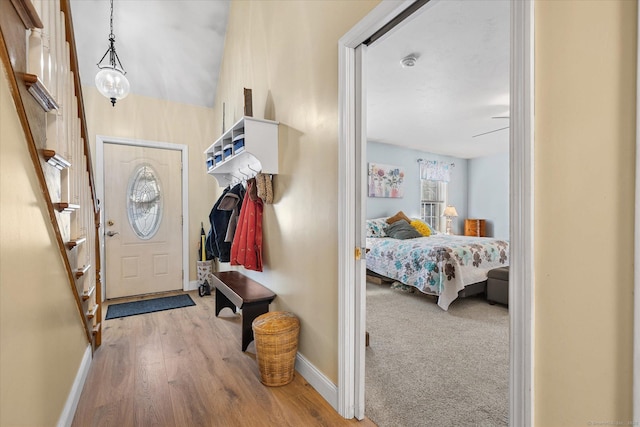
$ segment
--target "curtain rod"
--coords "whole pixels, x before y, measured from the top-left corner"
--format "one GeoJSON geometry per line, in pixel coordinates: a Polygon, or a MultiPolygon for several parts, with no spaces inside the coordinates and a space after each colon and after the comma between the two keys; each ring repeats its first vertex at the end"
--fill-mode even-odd
{"type": "MultiPolygon", "coordinates": [[[[420,163],[427,161],[428,160],[421,159],[423,158],[419,158],[418,157],[417,162],[420,163]]],[[[450,165],[451,167],[455,167],[455,163],[453,162],[451,162],[450,165]]]]}

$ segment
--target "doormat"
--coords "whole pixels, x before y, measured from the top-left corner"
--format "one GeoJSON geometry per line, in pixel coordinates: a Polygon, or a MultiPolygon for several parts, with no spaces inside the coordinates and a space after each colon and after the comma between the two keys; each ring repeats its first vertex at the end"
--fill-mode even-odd
{"type": "Polygon", "coordinates": [[[110,305],[108,306],[107,313],[105,320],[142,314],[173,309],[196,305],[188,294],[182,294],[173,296],[150,299],[110,305]]]}

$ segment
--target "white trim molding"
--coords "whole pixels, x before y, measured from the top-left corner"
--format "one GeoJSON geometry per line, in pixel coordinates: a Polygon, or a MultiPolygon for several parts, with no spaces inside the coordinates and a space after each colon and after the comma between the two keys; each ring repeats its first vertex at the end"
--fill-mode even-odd
{"type": "Polygon", "coordinates": [[[533,266],[534,248],[534,1],[517,1],[511,3],[511,18],[510,131],[510,281],[509,309],[510,313],[510,374],[509,378],[510,398],[509,414],[511,426],[530,427],[534,425],[533,419],[534,319],[534,270],[533,266]]]}
{"type": "Polygon", "coordinates": [[[634,249],[634,308],[633,366],[632,419],[635,421],[640,421],[640,9],[639,7],[637,21],[638,54],[637,63],[637,74],[636,78],[637,82],[636,105],[636,156],[635,179],[635,226],[634,249]]]}
{"type": "Polygon", "coordinates": [[[301,354],[298,352],[296,355],[295,369],[333,408],[337,407],[338,393],[336,385],[301,354]]]}
{"type": "Polygon", "coordinates": [[[338,205],[338,232],[339,240],[338,257],[339,293],[338,322],[339,326],[338,331],[339,338],[338,349],[338,397],[335,408],[339,414],[346,418],[354,418],[354,387],[355,353],[354,345],[355,339],[355,289],[350,285],[351,279],[354,275],[354,266],[352,258],[352,250],[355,246],[355,239],[353,229],[353,218],[355,218],[355,194],[352,174],[348,173],[353,166],[354,162],[353,144],[347,143],[356,138],[350,122],[344,118],[351,116],[345,110],[349,109],[353,102],[353,79],[354,49],[346,48],[341,45],[339,63],[340,74],[339,78],[340,116],[339,179],[338,190],[339,196],[338,205]]]}
{"type": "MultiPolygon", "coordinates": [[[[181,172],[182,182],[182,208],[181,212],[184,220],[182,229],[183,275],[183,291],[192,290],[189,281],[189,225],[188,221],[189,215],[189,188],[188,173],[189,169],[188,158],[188,146],[184,144],[179,144],[164,142],[114,137],[100,135],[96,135],[96,172],[95,177],[97,198],[100,202],[100,224],[99,235],[103,237],[104,233],[103,203],[104,199],[104,144],[115,144],[181,151],[182,168],[181,172]]],[[[107,283],[106,270],[106,258],[104,244],[104,239],[101,239],[100,244],[103,289],[102,296],[103,300],[105,299],[107,283]]]]}
{"type": "Polygon", "coordinates": [[[92,350],[90,344],[85,351],[75,378],[63,409],[58,421],[57,427],[64,427],[71,426],[83,388],[85,382],[92,362],[92,350]]]}
{"type": "Polygon", "coordinates": [[[189,291],[198,290],[199,288],[199,284],[197,280],[191,280],[193,281],[189,281],[187,287],[183,290],[185,291],[189,291]]]}

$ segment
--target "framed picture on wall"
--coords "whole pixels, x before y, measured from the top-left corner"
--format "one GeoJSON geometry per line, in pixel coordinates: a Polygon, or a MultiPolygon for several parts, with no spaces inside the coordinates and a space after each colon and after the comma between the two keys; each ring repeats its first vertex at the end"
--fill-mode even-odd
{"type": "Polygon", "coordinates": [[[403,183],[405,174],[403,168],[397,166],[374,163],[369,163],[368,176],[368,197],[402,198],[404,195],[403,183]]]}

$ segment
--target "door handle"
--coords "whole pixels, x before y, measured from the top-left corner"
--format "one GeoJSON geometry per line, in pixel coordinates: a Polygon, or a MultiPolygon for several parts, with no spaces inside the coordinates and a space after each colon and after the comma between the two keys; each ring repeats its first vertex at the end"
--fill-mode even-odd
{"type": "Polygon", "coordinates": [[[107,236],[112,237],[118,234],[119,234],[119,232],[107,231],[106,234],[107,236]]]}

